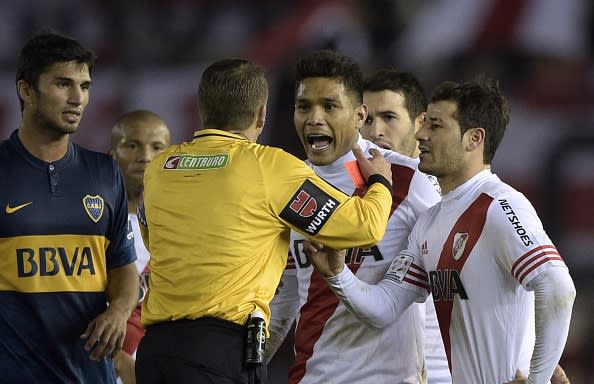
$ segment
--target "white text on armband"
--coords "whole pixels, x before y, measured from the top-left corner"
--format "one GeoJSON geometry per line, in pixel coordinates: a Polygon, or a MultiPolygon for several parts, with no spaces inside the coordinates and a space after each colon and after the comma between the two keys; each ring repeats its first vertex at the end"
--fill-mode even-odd
{"type": "Polygon", "coordinates": [[[311,221],[306,230],[310,233],[314,234],[317,233],[318,228],[325,220],[329,214],[336,205],[336,201],[332,200],[328,200],[317,213],[313,220],[311,221]]]}
{"type": "Polygon", "coordinates": [[[518,218],[506,199],[499,199],[499,203],[502,209],[506,215],[509,221],[512,225],[517,234],[525,246],[533,245],[533,242],[527,234],[526,230],[523,227],[518,218]]]}

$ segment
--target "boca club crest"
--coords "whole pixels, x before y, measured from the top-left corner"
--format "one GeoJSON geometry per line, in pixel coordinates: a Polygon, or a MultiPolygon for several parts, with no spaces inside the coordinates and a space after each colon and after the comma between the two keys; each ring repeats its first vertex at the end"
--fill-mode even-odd
{"type": "Polygon", "coordinates": [[[82,199],[84,208],[89,217],[96,223],[101,219],[103,213],[104,207],[104,201],[102,197],[98,195],[93,196],[87,195],[82,199]]]}

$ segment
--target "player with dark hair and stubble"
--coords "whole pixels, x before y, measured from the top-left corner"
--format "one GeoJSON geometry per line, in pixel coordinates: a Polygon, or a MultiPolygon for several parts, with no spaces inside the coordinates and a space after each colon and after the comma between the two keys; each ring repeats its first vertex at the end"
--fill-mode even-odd
{"type": "MultiPolygon", "coordinates": [[[[392,150],[410,157],[417,158],[420,153],[415,135],[422,126],[426,112],[427,102],[424,90],[419,80],[412,73],[393,69],[380,69],[366,78],[364,83],[363,102],[367,107],[368,115],[361,129],[361,135],[381,147],[392,150]]],[[[451,383],[447,360],[432,298],[430,297],[425,304],[426,309],[425,318],[424,352],[427,369],[428,384],[451,383]]],[[[433,176],[429,176],[434,184],[439,188],[437,181],[433,176]]]]}
{"type": "MultiPolygon", "coordinates": [[[[405,155],[416,158],[420,152],[415,136],[417,131],[422,127],[426,113],[427,103],[423,88],[420,82],[412,73],[390,69],[381,69],[365,79],[363,101],[368,107],[368,116],[361,130],[362,137],[372,141],[381,147],[394,150],[405,155]]],[[[428,296],[427,306],[424,349],[428,374],[428,384],[446,383],[451,382],[447,360],[440,334],[432,297],[428,296]]],[[[558,365],[551,380],[552,384],[570,384],[562,367],[558,365]]]]}
{"type": "Polygon", "coordinates": [[[2,383],[115,383],[116,379],[111,358],[121,349],[128,319],[137,301],[138,293],[138,279],[134,264],[136,257],[133,237],[128,227],[126,194],[122,176],[116,163],[107,154],[90,151],[70,142],[70,135],[76,132],[88,103],[95,55],[74,40],[52,32],[35,35],[23,46],[17,63],[16,88],[22,111],[22,125],[0,144],[0,199],[3,209],[0,225],[0,368],[2,383]]]}
{"type": "Polygon", "coordinates": [[[445,82],[434,91],[423,126],[416,134],[420,151],[419,169],[437,178],[442,192],[442,200],[419,217],[409,237],[408,245],[394,261],[383,279],[376,284],[366,284],[345,268],[343,254],[314,243],[305,243],[306,253],[343,303],[372,326],[381,328],[391,325],[413,302],[423,302],[431,292],[435,304],[453,383],[548,383],[562,354],[568,333],[572,307],[576,292],[567,268],[557,249],[545,232],[535,210],[525,196],[502,181],[491,170],[491,163],[509,120],[509,104],[502,94],[496,81],[482,77],[474,81],[463,83],[445,82]]]}
{"type": "Polygon", "coordinates": [[[361,135],[375,144],[383,148],[389,149],[410,157],[417,158],[419,153],[418,145],[415,135],[422,125],[427,107],[427,102],[424,90],[420,82],[412,73],[389,69],[381,69],[366,78],[364,84],[363,103],[368,107],[368,114],[366,120],[361,129],[361,135]]]}

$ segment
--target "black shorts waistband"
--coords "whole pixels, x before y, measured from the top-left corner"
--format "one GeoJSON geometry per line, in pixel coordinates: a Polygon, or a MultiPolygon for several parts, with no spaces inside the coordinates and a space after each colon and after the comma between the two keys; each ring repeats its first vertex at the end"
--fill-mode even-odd
{"type": "Polygon", "coordinates": [[[231,330],[240,331],[244,330],[243,326],[231,321],[218,318],[214,317],[210,317],[201,317],[194,319],[182,319],[162,322],[149,325],[146,328],[147,331],[151,330],[155,330],[166,327],[169,328],[173,327],[200,326],[213,326],[227,328],[231,330]]]}

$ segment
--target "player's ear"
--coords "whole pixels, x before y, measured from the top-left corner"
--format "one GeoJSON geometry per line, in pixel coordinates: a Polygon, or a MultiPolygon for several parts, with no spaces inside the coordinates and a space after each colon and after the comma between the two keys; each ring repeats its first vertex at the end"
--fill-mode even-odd
{"type": "Polygon", "coordinates": [[[363,125],[367,117],[368,113],[368,109],[366,104],[361,104],[360,106],[356,108],[355,113],[355,126],[358,131],[363,125]]]}
{"type": "Polygon", "coordinates": [[[21,79],[21,80],[18,81],[16,86],[19,97],[23,100],[25,104],[31,99],[34,89],[25,81],[21,79]]]}
{"type": "Polygon", "coordinates": [[[475,150],[484,144],[486,132],[484,128],[480,127],[475,128],[471,128],[465,133],[465,137],[467,141],[467,148],[470,152],[475,150]]]}
{"type": "Polygon", "coordinates": [[[414,120],[414,124],[415,132],[417,132],[422,126],[425,120],[426,114],[426,112],[421,112],[414,120]]]}

